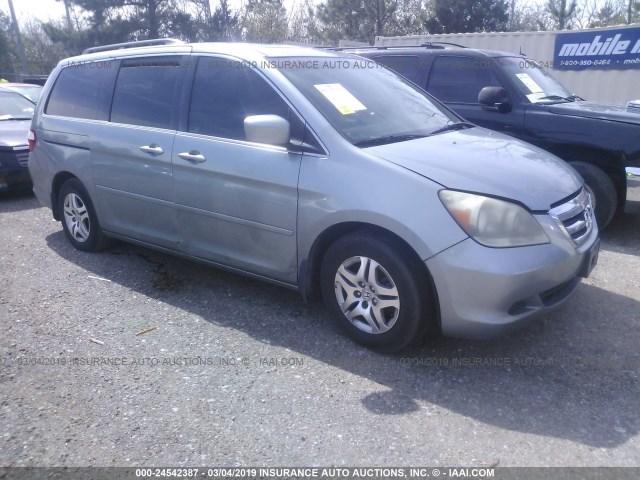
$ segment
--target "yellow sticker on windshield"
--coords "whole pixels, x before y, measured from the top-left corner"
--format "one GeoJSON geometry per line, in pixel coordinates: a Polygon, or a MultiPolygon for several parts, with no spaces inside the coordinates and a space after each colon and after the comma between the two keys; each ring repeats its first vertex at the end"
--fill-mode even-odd
{"type": "Polygon", "coordinates": [[[340,84],[320,84],[314,85],[317,90],[334,105],[335,108],[343,115],[347,115],[355,113],[359,111],[367,109],[362,103],[345,88],[340,84]]]}
{"type": "Polygon", "coordinates": [[[544,91],[530,75],[526,73],[520,73],[515,75],[529,90],[533,94],[540,93],[544,92],[544,91]]]}

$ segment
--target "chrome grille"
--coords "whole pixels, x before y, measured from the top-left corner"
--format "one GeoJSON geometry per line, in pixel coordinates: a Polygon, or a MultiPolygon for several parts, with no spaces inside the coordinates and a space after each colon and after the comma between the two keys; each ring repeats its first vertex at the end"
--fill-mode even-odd
{"type": "Polygon", "coordinates": [[[29,152],[30,151],[27,150],[23,151],[19,151],[15,152],[17,161],[18,161],[19,165],[23,167],[27,167],[28,165],[29,156],[29,152]]]}
{"type": "Polygon", "coordinates": [[[572,238],[575,244],[579,245],[585,240],[591,232],[595,221],[591,197],[585,188],[582,188],[576,195],[565,202],[551,209],[549,213],[558,222],[565,233],[572,238]]]}

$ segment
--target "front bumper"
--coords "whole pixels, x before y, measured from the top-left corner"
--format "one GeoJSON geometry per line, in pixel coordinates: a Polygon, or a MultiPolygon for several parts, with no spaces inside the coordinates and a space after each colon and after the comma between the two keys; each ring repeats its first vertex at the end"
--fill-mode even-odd
{"type": "Polygon", "coordinates": [[[17,147],[16,148],[6,149],[7,148],[0,149],[0,192],[12,190],[16,189],[31,188],[31,179],[28,170],[28,158],[29,154],[28,149],[17,147]]]}
{"type": "Polygon", "coordinates": [[[29,189],[32,185],[28,170],[27,169],[11,170],[0,169],[0,192],[13,191],[11,190],[29,189]]]}
{"type": "Polygon", "coordinates": [[[489,338],[509,331],[560,305],[569,298],[580,282],[586,263],[597,258],[592,251],[597,248],[598,230],[595,224],[589,236],[578,247],[549,215],[538,218],[552,242],[542,245],[513,248],[487,248],[469,238],[425,261],[435,283],[440,309],[440,322],[443,335],[466,338],[489,338]]]}
{"type": "Polygon", "coordinates": [[[626,167],[626,173],[627,191],[626,200],[633,202],[640,202],[640,167],[626,167]]]}

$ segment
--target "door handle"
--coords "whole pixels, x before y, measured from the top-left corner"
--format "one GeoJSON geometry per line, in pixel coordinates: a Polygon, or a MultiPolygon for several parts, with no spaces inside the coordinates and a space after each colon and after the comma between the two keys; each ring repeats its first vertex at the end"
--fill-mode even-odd
{"type": "Polygon", "coordinates": [[[155,144],[150,144],[152,145],[143,146],[139,146],[140,150],[146,153],[152,154],[155,155],[160,155],[164,153],[164,151],[159,145],[155,144]]]}
{"type": "Polygon", "coordinates": [[[207,160],[206,159],[199,151],[193,150],[192,151],[179,153],[178,155],[181,159],[195,162],[200,163],[201,163],[207,160]]]}

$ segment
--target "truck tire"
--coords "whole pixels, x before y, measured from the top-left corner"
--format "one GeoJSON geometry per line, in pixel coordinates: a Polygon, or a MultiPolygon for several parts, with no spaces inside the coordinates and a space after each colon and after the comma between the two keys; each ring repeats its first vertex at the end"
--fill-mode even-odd
{"type": "Polygon", "coordinates": [[[595,215],[598,226],[602,231],[611,221],[617,209],[617,193],[612,179],[600,168],[592,164],[578,161],[569,163],[583,178],[587,186],[595,198],[591,199],[595,202],[595,215]]]}

